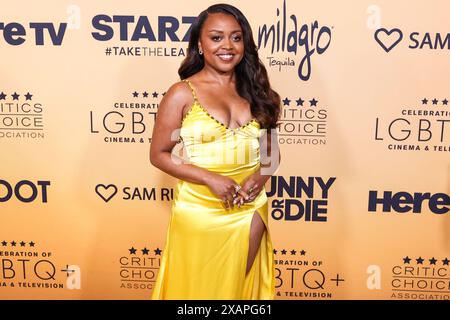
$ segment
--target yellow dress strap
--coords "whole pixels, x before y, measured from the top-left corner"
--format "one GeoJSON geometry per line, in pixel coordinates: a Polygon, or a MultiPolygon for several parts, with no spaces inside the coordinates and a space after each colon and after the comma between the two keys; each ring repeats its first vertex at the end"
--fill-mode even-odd
{"type": "Polygon", "coordinates": [[[197,96],[195,92],[194,88],[191,82],[187,79],[183,79],[183,81],[187,83],[189,86],[191,90],[194,100],[194,102],[197,102],[198,104],[197,96]]]}

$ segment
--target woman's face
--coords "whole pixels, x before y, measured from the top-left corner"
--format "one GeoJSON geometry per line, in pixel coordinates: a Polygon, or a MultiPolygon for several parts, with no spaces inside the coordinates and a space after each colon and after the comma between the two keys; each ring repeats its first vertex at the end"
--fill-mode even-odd
{"type": "Polygon", "coordinates": [[[221,72],[227,72],[233,70],[243,57],[244,53],[244,46],[242,29],[236,19],[231,15],[220,13],[209,14],[202,27],[198,44],[199,48],[203,53],[205,65],[207,65],[221,72]]]}

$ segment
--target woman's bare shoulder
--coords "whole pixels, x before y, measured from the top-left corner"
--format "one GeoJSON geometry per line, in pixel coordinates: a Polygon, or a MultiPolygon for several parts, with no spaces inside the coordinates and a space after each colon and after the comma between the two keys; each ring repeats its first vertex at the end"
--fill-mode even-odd
{"type": "Polygon", "coordinates": [[[188,85],[185,81],[180,80],[171,84],[164,95],[162,103],[164,104],[175,105],[182,107],[190,103],[192,99],[192,94],[190,89],[188,85]]]}
{"type": "Polygon", "coordinates": [[[176,82],[172,83],[166,92],[165,96],[168,95],[171,97],[176,98],[188,97],[191,93],[191,91],[188,85],[185,81],[181,80],[176,82]]]}

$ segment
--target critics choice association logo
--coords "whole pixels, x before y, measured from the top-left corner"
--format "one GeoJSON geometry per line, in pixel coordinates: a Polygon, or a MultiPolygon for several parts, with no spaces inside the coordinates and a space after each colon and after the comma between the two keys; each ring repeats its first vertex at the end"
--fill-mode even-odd
{"type": "Polygon", "coordinates": [[[442,300],[450,300],[450,275],[449,260],[447,257],[439,258],[418,256],[420,257],[404,256],[400,263],[394,265],[391,269],[391,275],[392,279],[390,284],[392,293],[390,298],[399,299],[442,300]]]}
{"type": "Polygon", "coordinates": [[[272,176],[270,182],[270,190],[266,190],[266,193],[269,198],[269,202],[271,205],[271,216],[274,220],[297,221],[302,220],[306,222],[326,222],[328,219],[328,201],[330,194],[330,190],[337,177],[321,178],[323,177],[309,177],[305,178],[294,176],[287,177],[281,176],[272,176]]]}
{"type": "Polygon", "coordinates": [[[330,292],[330,288],[344,287],[345,281],[344,277],[338,273],[330,273],[323,259],[312,257],[309,251],[292,249],[274,249],[276,289],[276,296],[281,298],[302,299],[332,299],[334,294],[330,292]],[[322,270],[326,267],[327,271],[322,270]]]}
{"type": "Polygon", "coordinates": [[[327,117],[328,119],[327,109],[322,106],[318,99],[315,97],[310,98],[302,97],[291,98],[285,97],[282,101],[282,114],[277,128],[278,132],[278,139],[280,144],[298,144],[316,146],[326,145],[327,141],[327,117]]]}
{"type": "Polygon", "coordinates": [[[0,90],[0,139],[42,139],[45,137],[44,124],[44,108],[42,104],[36,96],[28,91],[12,91],[12,92],[0,90]]]}
{"type": "Polygon", "coordinates": [[[81,289],[81,270],[79,266],[70,264],[62,264],[56,259],[54,252],[39,247],[37,243],[33,241],[13,240],[4,240],[0,242],[0,288],[32,288],[55,289],[81,289]]]}
{"type": "Polygon", "coordinates": [[[119,270],[120,288],[125,289],[139,289],[148,290],[153,288],[161,264],[162,250],[158,247],[149,247],[143,246],[139,247],[131,246],[125,254],[119,257],[119,270]]]}
{"type": "Polygon", "coordinates": [[[431,98],[424,97],[411,105],[403,106],[398,117],[376,117],[374,123],[374,138],[375,142],[380,143],[386,147],[389,151],[432,152],[450,152],[450,129],[449,125],[450,119],[449,100],[445,97],[440,99],[435,97],[431,98]]]}
{"type": "Polygon", "coordinates": [[[151,134],[155,120],[159,101],[161,97],[165,95],[165,92],[160,92],[148,90],[138,91],[133,90],[123,101],[114,101],[110,107],[110,111],[104,112],[100,112],[101,108],[94,108],[90,111],[89,115],[90,133],[101,138],[106,143],[151,143],[151,134]]]}

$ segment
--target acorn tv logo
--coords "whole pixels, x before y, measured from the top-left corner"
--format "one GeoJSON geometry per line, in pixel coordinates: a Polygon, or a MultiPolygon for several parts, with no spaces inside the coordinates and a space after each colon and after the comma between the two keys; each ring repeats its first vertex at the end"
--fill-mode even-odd
{"type": "Polygon", "coordinates": [[[369,212],[375,212],[380,211],[384,213],[388,213],[392,211],[399,213],[423,213],[429,211],[435,214],[445,214],[449,212],[450,199],[449,195],[444,193],[438,193],[432,194],[429,192],[422,193],[418,192],[411,193],[404,191],[394,193],[391,191],[384,191],[381,195],[375,190],[369,190],[368,209],[369,212]]]}

